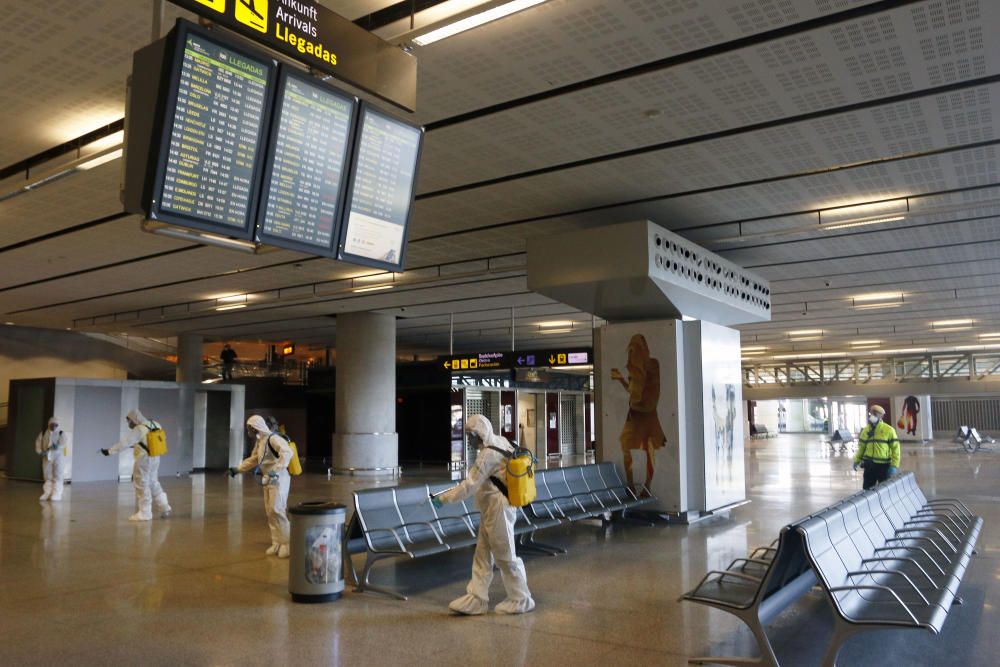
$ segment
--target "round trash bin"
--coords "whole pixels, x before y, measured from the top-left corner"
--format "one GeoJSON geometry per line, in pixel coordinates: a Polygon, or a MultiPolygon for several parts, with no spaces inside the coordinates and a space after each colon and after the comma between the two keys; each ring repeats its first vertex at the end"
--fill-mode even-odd
{"type": "Polygon", "coordinates": [[[333,601],[340,597],[345,587],[342,564],[342,543],[346,512],[345,505],[324,501],[303,502],[289,510],[291,514],[289,588],[293,602],[316,603],[333,601]]]}

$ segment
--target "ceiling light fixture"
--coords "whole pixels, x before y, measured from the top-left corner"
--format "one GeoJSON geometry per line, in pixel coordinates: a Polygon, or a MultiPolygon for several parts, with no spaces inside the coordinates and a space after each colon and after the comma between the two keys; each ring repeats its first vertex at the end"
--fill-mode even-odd
{"type": "Polygon", "coordinates": [[[111,151],[90,159],[79,164],[76,169],[83,171],[87,171],[123,156],[123,148],[118,148],[111,151]]]}
{"type": "Polygon", "coordinates": [[[36,177],[31,177],[29,181],[11,190],[0,194],[0,202],[31,191],[54,182],[79,171],[86,171],[117,158],[121,156],[123,150],[122,145],[118,144],[92,154],[74,160],[66,164],[42,173],[36,177]]]}
{"type": "Polygon", "coordinates": [[[1000,338],[1000,332],[995,332],[991,333],[985,333],[979,334],[979,338],[993,339],[994,338],[1000,338]]]}
{"type": "Polygon", "coordinates": [[[351,291],[354,293],[360,293],[391,289],[395,286],[392,284],[381,285],[371,286],[356,288],[351,291]]]}
{"type": "Polygon", "coordinates": [[[850,342],[850,345],[855,347],[879,345],[883,342],[880,340],[856,340],[850,342]]]}
{"type": "Polygon", "coordinates": [[[562,320],[560,321],[546,321],[537,323],[539,327],[546,328],[564,328],[568,327],[571,328],[574,326],[574,322],[569,320],[562,320]]]}
{"type": "Polygon", "coordinates": [[[872,310],[879,309],[894,308],[902,306],[904,304],[901,302],[894,303],[885,303],[865,304],[855,305],[852,307],[856,310],[872,310]]]}
{"type": "Polygon", "coordinates": [[[965,325],[972,325],[975,321],[974,319],[968,318],[956,319],[932,321],[930,326],[937,327],[942,326],[947,327],[965,325]]]}
{"type": "Polygon", "coordinates": [[[887,217],[880,217],[861,220],[825,224],[821,222],[821,228],[825,230],[830,231],[850,228],[900,221],[905,220],[905,216],[891,216],[887,217]]]}
{"type": "Polygon", "coordinates": [[[486,10],[469,15],[413,38],[413,42],[421,47],[497,20],[540,4],[547,0],[512,0],[486,10]]]}
{"type": "Polygon", "coordinates": [[[217,301],[230,303],[235,302],[245,302],[249,296],[246,294],[228,294],[215,297],[211,297],[217,301]]]}
{"type": "Polygon", "coordinates": [[[883,301],[898,299],[902,299],[905,295],[901,292],[878,292],[859,295],[850,298],[854,302],[860,302],[883,301]]]}
{"type": "Polygon", "coordinates": [[[215,310],[218,311],[227,311],[231,310],[240,309],[247,307],[247,303],[242,303],[238,304],[234,304],[216,307],[215,310]]]}
{"type": "Polygon", "coordinates": [[[572,327],[567,328],[559,328],[541,329],[538,333],[545,334],[556,334],[571,333],[575,331],[572,327]]]}
{"type": "Polygon", "coordinates": [[[747,346],[741,348],[742,352],[747,353],[745,352],[761,351],[765,351],[769,348],[766,346],[747,346]]]}
{"type": "Polygon", "coordinates": [[[798,330],[788,331],[787,333],[789,337],[820,335],[824,333],[822,329],[810,329],[808,330],[798,330]]]}

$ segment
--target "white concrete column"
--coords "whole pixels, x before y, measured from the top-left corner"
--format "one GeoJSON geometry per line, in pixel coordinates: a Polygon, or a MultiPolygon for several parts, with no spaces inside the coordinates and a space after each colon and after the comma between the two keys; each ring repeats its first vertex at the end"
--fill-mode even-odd
{"type": "Polygon", "coordinates": [[[183,334],[178,337],[178,362],[176,372],[176,380],[179,386],[178,429],[176,445],[170,445],[170,454],[177,458],[179,472],[190,472],[194,466],[195,395],[196,390],[202,379],[202,356],[203,340],[200,334],[183,334]]]}
{"type": "Polygon", "coordinates": [[[337,315],[336,380],[336,431],[333,441],[332,461],[334,470],[359,475],[394,475],[398,468],[398,435],[396,431],[396,326],[395,315],[359,312],[337,315]]]}

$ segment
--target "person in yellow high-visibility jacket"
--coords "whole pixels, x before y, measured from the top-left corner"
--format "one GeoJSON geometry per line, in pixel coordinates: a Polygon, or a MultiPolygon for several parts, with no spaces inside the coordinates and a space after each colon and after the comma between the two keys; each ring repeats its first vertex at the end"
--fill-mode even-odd
{"type": "Polygon", "coordinates": [[[880,405],[873,405],[868,412],[869,425],[863,428],[859,436],[859,445],[854,458],[854,471],[860,466],[864,469],[863,488],[868,489],[896,474],[900,461],[900,444],[895,429],[883,421],[886,412],[880,405]]]}

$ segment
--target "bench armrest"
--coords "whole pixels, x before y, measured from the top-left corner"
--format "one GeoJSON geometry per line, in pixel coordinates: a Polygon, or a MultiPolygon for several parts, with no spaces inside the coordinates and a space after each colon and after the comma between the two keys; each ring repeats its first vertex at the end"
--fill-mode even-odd
{"type": "Polygon", "coordinates": [[[960,541],[959,536],[944,522],[940,520],[922,519],[904,521],[904,526],[917,525],[940,525],[943,529],[947,531],[956,542],[960,541]]]}
{"type": "Polygon", "coordinates": [[[855,585],[853,586],[844,586],[829,588],[828,592],[833,593],[846,591],[869,590],[880,590],[890,593],[896,601],[910,617],[915,625],[919,625],[919,622],[909,608],[890,587],[878,585],[855,585]]]}
{"type": "Polygon", "coordinates": [[[439,544],[443,544],[443,542],[437,531],[431,523],[426,521],[418,521],[414,522],[410,522],[404,523],[397,527],[405,529],[411,527],[423,526],[429,528],[439,544]]]}
{"type": "Polygon", "coordinates": [[[382,552],[385,553],[389,553],[388,551],[374,548],[369,539],[368,541],[368,536],[373,533],[377,533],[388,532],[394,537],[400,549],[399,553],[406,553],[408,552],[395,529],[387,528],[372,528],[364,531],[366,540],[370,550],[376,553],[382,552]]]}
{"type": "Polygon", "coordinates": [[[940,505],[950,505],[959,507],[969,519],[974,517],[974,515],[968,507],[959,499],[945,498],[937,498],[932,500],[927,500],[927,506],[940,505]]]}
{"type": "Polygon", "coordinates": [[[885,540],[886,544],[905,541],[914,541],[927,542],[940,552],[941,556],[950,562],[951,560],[938,544],[928,537],[904,537],[902,538],[896,537],[885,540]]]}
{"type": "Polygon", "coordinates": [[[759,559],[747,558],[736,558],[727,566],[726,570],[730,572],[737,563],[743,563],[739,567],[740,571],[745,571],[746,565],[751,564],[751,563],[763,566],[765,569],[770,567],[773,563],[772,561],[767,561],[759,559]]]}
{"type": "Polygon", "coordinates": [[[939,589],[939,587],[919,563],[914,559],[906,557],[886,556],[888,557],[879,557],[863,559],[861,562],[864,564],[878,562],[896,561],[901,562],[908,562],[915,566],[924,576],[934,589],[939,589]]]}
{"type": "Polygon", "coordinates": [[[921,528],[904,528],[906,527],[896,530],[896,534],[904,533],[910,533],[935,534],[942,538],[953,553],[958,553],[957,549],[945,535],[936,529],[928,528],[927,529],[921,528]]]}
{"type": "Polygon", "coordinates": [[[758,552],[762,552],[765,554],[777,553],[777,549],[773,547],[762,547],[764,546],[756,548],[750,553],[748,557],[752,559],[757,557],[758,552]]]}
{"type": "Polygon", "coordinates": [[[917,552],[923,554],[934,566],[942,575],[946,574],[945,570],[941,567],[933,557],[923,548],[914,546],[897,546],[895,547],[882,547],[874,549],[875,553],[890,551],[917,552]]]}
{"type": "Polygon", "coordinates": [[[446,517],[439,517],[433,521],[439,525],[439,529],[444,533],[444,528],[440,525],[446,521],[456,521],[462,524],[462,526],[468,530],[470,534],[474,536],[475,532],[470,523],[465,517],[450,516],[446,517]]]}
{"type": "Polygon", "coordinates": [[[897,576],[901,577],[910,585],[913,590],[921,599],[925,604],[929,605],[929,602],[908,576],[901,572],[884,569],[878,569],[876,570],[870,570],[854,571],[846,573],[848,577],[859,576],[870,576],[873,574],[882,574],[890,576],[897,576]]]}

